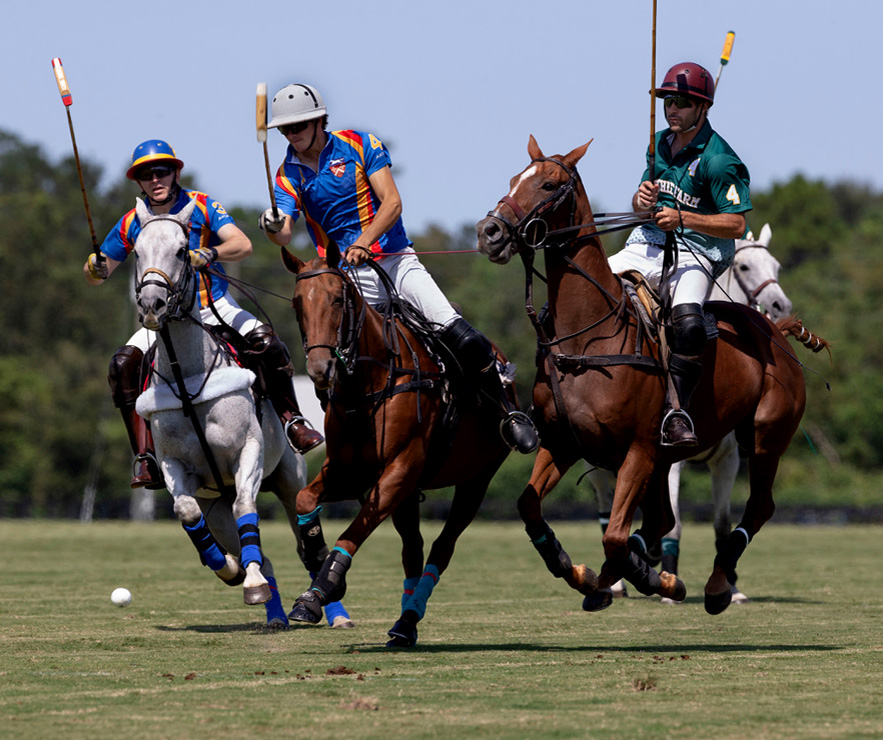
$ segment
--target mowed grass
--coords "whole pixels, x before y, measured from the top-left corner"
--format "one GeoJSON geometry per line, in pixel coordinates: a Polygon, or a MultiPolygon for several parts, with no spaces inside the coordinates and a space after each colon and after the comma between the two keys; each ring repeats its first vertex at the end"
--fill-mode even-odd
{"type": "MultiPolygon", "coordinates": [[[[0,521],[5,566],[0,591],[0,736],[11,738],[250,738],[258,737],[391,738],[883,738],[883,592],[879,573],[883,544],[880,526],[802,527],[767,525],[742,557],[740,585],[753,601],[711,618],[703,609],[702,590],[714,555],[710,525],[686,526],[681,569],[689,589],[686,604],[666,607],[653,598],[618,600],[604,613],[583,613],[579,596],[549,574],[518,524],[475,523],[463,536],[452,564],[433,593],[416,650],[387,650],[386,633],[398,615],[401,581],[399,542],[391,525],[382,525],[354,560],[345,601],[358,628],[346,632],[323,627],[267,632],[263,607],[244,607],[240,589],[226,587],[204,567],[178,524],[0,521]],[[112,606],[109,596],[116,586],[129,587],[135,598],[127,609],[112,606]]],[[[308,584],[288,528],[278,521],[261,526],[265,551],[274,559],[286,607],[308,584]]],[[[600,567],[599,528],[595,522],[551,522],[573,559],[600,567]]],[[[331,541],[342,530],[342,522],[330,522],[325,531],[331,541]]],[[[439,530],[438,522],[423,525],[427,543],[439,530]]]]}

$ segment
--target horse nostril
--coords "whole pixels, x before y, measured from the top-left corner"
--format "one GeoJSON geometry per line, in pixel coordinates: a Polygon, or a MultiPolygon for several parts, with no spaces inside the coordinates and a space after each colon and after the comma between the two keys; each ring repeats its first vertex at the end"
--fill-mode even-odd
{"type": "Polygon", "coordinates": [[[497,224],[493,221],[489,221],[484,227],[484,231],[486,236],[491,239],[496,239],[502,231],[497,224]]]}

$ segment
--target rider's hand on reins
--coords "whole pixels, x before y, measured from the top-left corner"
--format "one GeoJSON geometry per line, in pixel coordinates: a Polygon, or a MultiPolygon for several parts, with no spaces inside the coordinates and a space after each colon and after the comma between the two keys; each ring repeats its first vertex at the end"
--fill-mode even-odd
{"type": "Polygon", "coordinates": [[[343,259],[347,265],[354,267],[358,267],[362,265],[370,259],[371,253],[368,248],[360,245],[353,244],[344,252],[343,259]]]}
{"type": "Polygon", "coordinates": [[[191,265],[196,269],[202,269],[218,259],[218,252],[216,248],[212,247],[201,247],[189,251],[191,265]]]}

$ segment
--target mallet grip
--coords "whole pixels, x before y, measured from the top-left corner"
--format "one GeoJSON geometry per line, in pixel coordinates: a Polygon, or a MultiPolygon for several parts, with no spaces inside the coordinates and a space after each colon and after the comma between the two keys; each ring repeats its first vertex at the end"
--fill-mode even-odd
{"type": "Polygon", "coordinates": [[[72,96],[66,78],[60,58],[52,58],[52,64],[59,92],[63,102],[66,107],[72,106],[72,96]]]}
{"type": "Polygon", "coordinates": [[[721,55],[720,61],[722,65],[726,65],[729,61],[734,42],[735,32],[729,31],[726,36],[724,46],[721,55]]]}

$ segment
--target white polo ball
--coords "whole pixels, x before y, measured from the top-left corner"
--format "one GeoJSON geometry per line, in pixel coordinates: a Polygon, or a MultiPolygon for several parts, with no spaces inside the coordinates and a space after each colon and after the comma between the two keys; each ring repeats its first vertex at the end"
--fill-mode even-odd
{"type": "Polygon", "coordinates": [[[132,594],[128,589],[120,587],[113,590],[111,597],[112,603],[120,607],[128,606],[132,600],[132,594]]]}

